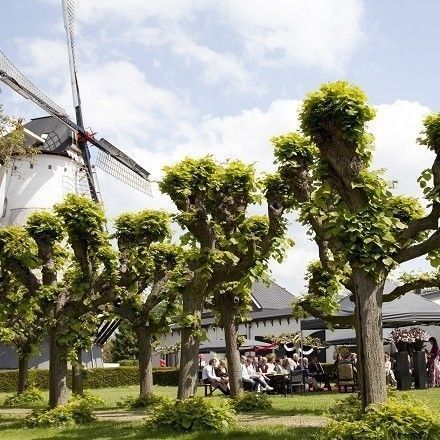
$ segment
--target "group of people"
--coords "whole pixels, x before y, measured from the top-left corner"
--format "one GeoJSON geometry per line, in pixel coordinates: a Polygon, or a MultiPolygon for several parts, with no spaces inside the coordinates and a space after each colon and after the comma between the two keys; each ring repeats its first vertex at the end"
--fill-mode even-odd
{"type": "MultiPolygon", "coordinates": [[[[271,354],[266,356],[241,356],[241,379],[245,390],[252,391],[281,392],[285,393],[291,380],[291,373],[302,373],[310,388],[314,390],[322,390],[318,383],[323,383],[325,388],[331,391],[331,386],[328,375],[324,372],[323,368],[316,357],[311,358],[310,363],[306,357],[300,359],[299,354],[293,354],[292,358],[287,357],[279,358],[271,354]]],[[[228,372],[226,360],[218,360],[213,357],[202,370],[202,379],[205,384],[209,384],[226,395],[230,393],[228,372]]]]}

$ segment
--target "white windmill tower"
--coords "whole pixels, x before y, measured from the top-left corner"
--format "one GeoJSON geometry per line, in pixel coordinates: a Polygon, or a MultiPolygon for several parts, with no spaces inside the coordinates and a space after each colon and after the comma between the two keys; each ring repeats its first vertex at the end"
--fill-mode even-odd
{"type": "Polygon", "coordinates": [[[73,0],[62,0],[63,15],[66,32],[72,90],[76,121],[72,121],[65,111],[27,79],[8,59],[0,50],[0,80],[25,98],[31,100],[50,116],[33,119],[24,125],[25,137],[25,147],[35,146],[41,152],[30,159],[15,159],[6,167],[2,167],[1,180],[4,187],[4,196],[3,207],[0,213],[0,225],[23,224],[31,211],[43,209],[51,209],[55,203],[60,202],[68,192],[89,194],[94,200],[99,200],[99,192],[93,166],[90,159],[89,143],[98,149],[96,165],[105,171],[133,188],[150,195],[149,173],[132,159],[103,138],[97,141],[84,127],[75,61],[73,30],[73,0]]]}

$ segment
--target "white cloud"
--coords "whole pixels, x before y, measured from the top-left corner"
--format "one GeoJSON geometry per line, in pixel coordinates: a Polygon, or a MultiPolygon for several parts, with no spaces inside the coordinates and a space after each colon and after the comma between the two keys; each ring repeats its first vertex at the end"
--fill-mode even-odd
{"type": "Polygon", "coordinates": [[[221,9],[228,19],[232,27],[243,39],[247,53],[253,58],[263,64],[278,65],[287,65],[295,63],[306,66],[314,66],[337,71],[342,70],[362,38],[361,21],[363,14],[363,3],[359,0],[344,0],[336,2],[325,0],[274,0],[270,2],[263,0],[236,1],[232,0],[218,2],[221,9]]]}
{"type": "Polygon", "coordinates": [[[124,39],[133,42],[137,42],[147,49],[160,46],[170,48],[172,52],[179,56],[184,58],[185,62],[188,66],[193,65],[198,66],[201,70],[200,78],[206,84],[212,85],[219,84],[223,86],[231,87],[243,91],[261,94],[265,89],[261,86],[257,86],[256,82],[251,73],[247,71],[242,62],[234,55],[230,53],[216,51],[204,45],[198,43],[185,32],[181,29],[171,29],[167,27],[144,27],[129,29],[124,35],[124,39]]]}
{"type": "Polygon", "coordinates": [[[431,110],[419,103],[402,100],[398,100],[391,104],[382,104],[377,106],[377,115],[370,125],[370,129],[375,134],[376,148],[374,156],[374,166],[387,169],[386,177],[390,180],[398,180],[396,189],[404,194],[408,194],[420,197],[422,194],[416,180],[422,170],[431,166],[435,156],[425,147],[418,145],[416,140],[422,130],[422,118],[431,110]]]}

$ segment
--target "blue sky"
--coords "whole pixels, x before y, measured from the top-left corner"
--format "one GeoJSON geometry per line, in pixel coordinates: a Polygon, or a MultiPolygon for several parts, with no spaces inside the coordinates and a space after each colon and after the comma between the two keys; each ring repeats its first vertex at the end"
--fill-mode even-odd
{"type": "MultiPolygon", "coordinates": [[[[399,180],[398,189],[416,195],[420,193],[415,181],[418,173],[429,165],[434,158],[415,143],[421,120],[428,110],[440,110],[439,63],[438,54],[440,2],[433,0],[422,1],[302,0],[295,1],[233,0],[77,0],[77,59],[86,123],[132,155],[158,179],[163,165],[189,155],[215,154],[219,159],[235,157],[256,163],[258,170],[268,170],[273,165],[269,137],[297,128],[296,112],[304,95],[326,81],[347,79],[362,86],[378,110],[378,116],[370,127],[377,139],[376,166],[387,168],[389,178],[399,180]]],[[[0,47],[28,77],[68,111],[72,108],[60,2],[56,0],[3,0],[0,5],[0,47]]],[[[297,244],[283,265],[273,265],[274,278],[291,291],[297,293],[302,290],[305,263],[316,256],[314,245],[308,242],[302,229],[292,222],[291,233],[297,244]]],[[[171,208],[170,202],[156,191],[153,199],[147,200],[104,175],[100,175],[100,183],[109,215],[125,210],[140,209],[146,206],[171,208]]],[[[32,104],[2,87],[0,101],[9,113],[27,118],[42,115],[32,104]]],[[[417,261],[410,268],[424,268],[423,264],[417,261]]]]}

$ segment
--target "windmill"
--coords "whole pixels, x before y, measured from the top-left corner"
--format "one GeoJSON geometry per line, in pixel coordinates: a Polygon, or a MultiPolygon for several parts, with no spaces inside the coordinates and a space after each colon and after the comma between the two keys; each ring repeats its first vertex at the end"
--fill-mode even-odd
{"type": "Polygon", "coordinates": [[[138,191],[151,195],[149,173],[131,158],[104,138],[96,139],[93,134],[85,129],[83,119],[75,59],[74,34],[74,0],[61,0],[66,34],[72,91],[75,114],[75,122],[69,118],[68,113],[53,101],[18,70],[0,49],[0,81],[25,98],[30,100],[50,116],[33,119],[24,125],[25,139],[25,147],[36,147],[41,153],[30,159],[18,159],[2,169],[1,179],[5,189],[3,210],[0,214],[0,225],[23,224],[29,213],[37,209],[49,209],[69,192],[88,194],[93,200],[100,201],[100,194],[94,167],[91,162],[90,148],[97,148],[96,166],[138,191]]]}

